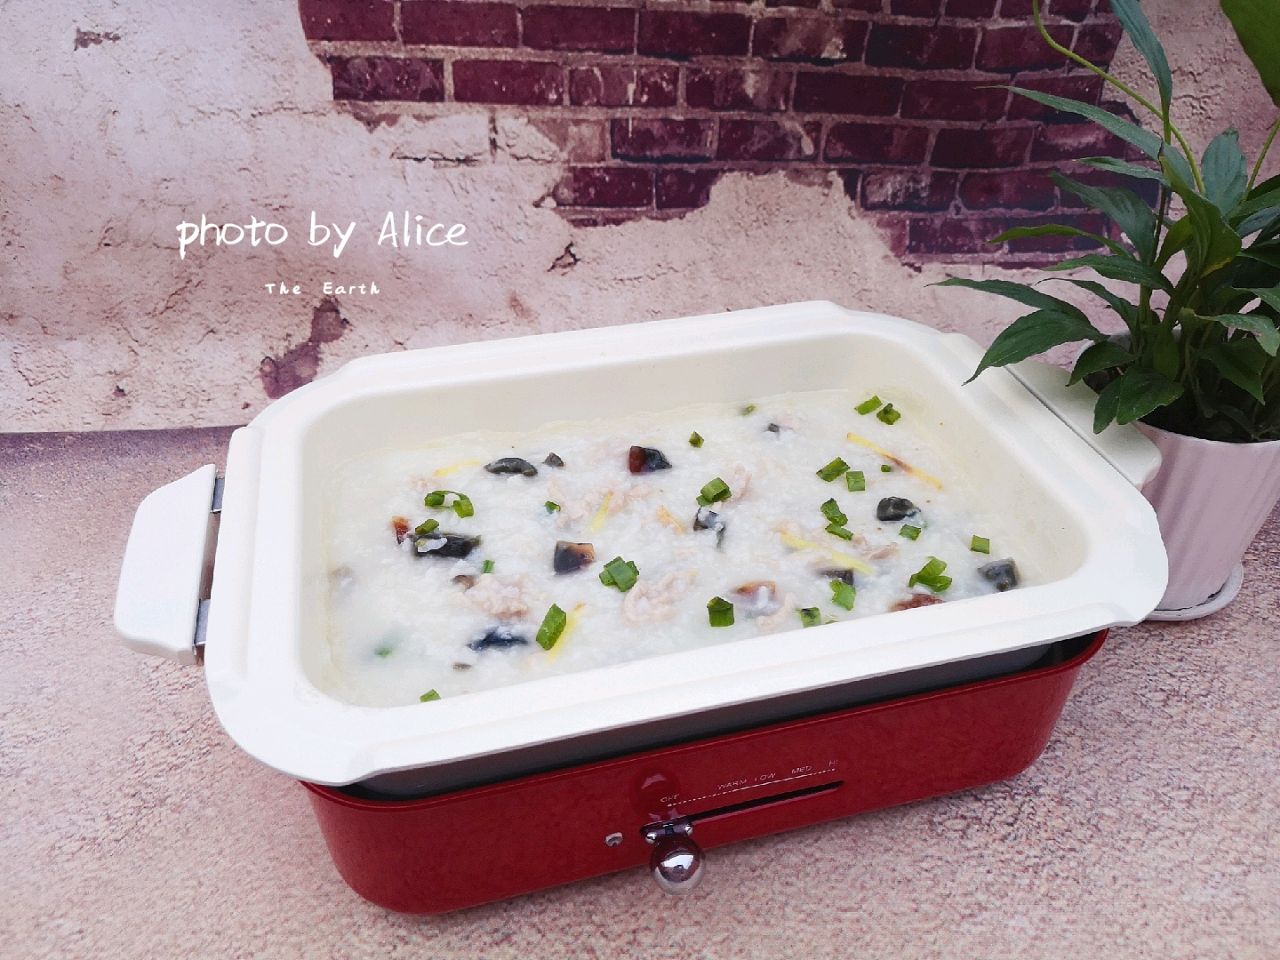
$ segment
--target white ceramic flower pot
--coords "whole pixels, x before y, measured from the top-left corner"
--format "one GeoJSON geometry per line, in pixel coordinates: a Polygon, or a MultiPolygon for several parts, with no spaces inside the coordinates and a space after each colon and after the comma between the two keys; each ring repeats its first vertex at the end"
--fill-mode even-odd
{"type": "Polygon", "coordinates": [[[1140,423],[1136,426],[1159,447],[1164,461],[1157,475],[1143,487],[1143,493],[1154,507],[1169,558],[1169,584],[1159,606],[1162,611],[1177,611],[1200,606],[1222,590],[1256,534],[1280,499],[1280,440],[1256,443],[1233,443],[1182,436],[1140,423]]]}

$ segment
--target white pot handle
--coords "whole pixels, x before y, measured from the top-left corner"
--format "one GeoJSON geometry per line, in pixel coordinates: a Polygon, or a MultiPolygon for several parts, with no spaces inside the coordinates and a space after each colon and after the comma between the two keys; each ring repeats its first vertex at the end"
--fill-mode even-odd
{"type": "Polygon", "coordinates": [[[212,463],[150,493],[138,507],[127,542],[119,580],[114,616],[115,627],[126,645],[139,652],[165,657],[186,664],[196,664],[198,623],[208,602],[201,599],[207,590],[214,542],[211,513],[218,513],[221,484],[212,463]]]}
{"type": "Polygon", "coordinates": [[[1066,370],[1042,361],[1026,360],[1006,367],[1029,391],[1128,480],[1140,489],[1156,475],[1161,463],[1161,455],[1157,446],[1133,426],[1112,424],[1099,435],[1093,432],[1094,406],[1098,395],[1083,382],[1067,386],[1069,375],[1066,370]]]}

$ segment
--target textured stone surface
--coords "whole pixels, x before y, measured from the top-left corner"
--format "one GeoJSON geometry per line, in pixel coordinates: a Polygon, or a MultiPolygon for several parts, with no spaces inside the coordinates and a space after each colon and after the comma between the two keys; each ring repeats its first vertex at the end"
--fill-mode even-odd
{"type": "Polygon", "coordinates": [[[259,957],[272,960],[406,956],[513,960],[577,958],[956,958],[992,960],[1271,960],[1280,937],[1280,622],[1280,514],[1274,515],[1247,556],[1244,591],[1227,611],[1192,624],[1151,624],[1116,632],[1082,674],[1044,755],[1028,771],[1008,782],[715,850],[703,889],[685,900],[666,899],[642,871],[630,871],[436,919],[396,916],[358,900],[335,874],[301,788],[243,755],[217,727],[200,671],[128,653],[113,636],[109,621],[119,560],[135,504],[156,486],[225,455],[226,430],[0,437],[0,543],[20,546],[0,553],[0,846],[10,877],[0,910],[5,955],[24,958],[259,957]],[[79,548],[91,519],[93,551],[79,548]]]}

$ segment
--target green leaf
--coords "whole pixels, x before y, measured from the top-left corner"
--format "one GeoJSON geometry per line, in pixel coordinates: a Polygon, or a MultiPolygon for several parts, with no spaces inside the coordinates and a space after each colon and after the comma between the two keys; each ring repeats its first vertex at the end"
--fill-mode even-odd
{"type": "Polygon", "coordinates": [[[1147,62],[1157,82],[1163,114],[1167,117],[1172,96],[1172,76],[1165,52],[1137,0],[1111,0],[1111,10],[1136,48],[1147,62]]]}
{"type": "MultiPolygon", "coordinates": [[[[1247,314],[1234,313],[1218,315],[1208,318],[1224,326],[1254,334],[1263,350],[1270,356],[1276,356],[1280,348],[1280,330],[1273,319],[1259,313],[1247,314]]],[[[1252,291],[1256,293],[1270,306],[1276,308],[1280,303],[1280,290],[1252,291]]]]}
{"type": "Polygon", "coordinates": [[[1133,322],[1137,315],[1137,306],[1116,294],[1101,284],[1094,281],[1083,280],[1071,278],[1059,278],[1091,293],[1103,300],[1124,320],[1127,325],[1133,322]]]}
{"type": "Polygon", "coordinates": [[[1237,131],[1230,129],[1220,134],[1211,141],[1204,154],[1202,169],[1206,197],[1226,216],[1243,200],[1247,187],[1248,173],[1244,156],[1240,149],[1237,131]]]}
{"type": "Polygon", "coordinates": [[[1280,208],[1280,188],[1275,188],[1263,193],[1252,192],[1249,198],[1240,204],[1233,212],[1232,222],[1242,221],[1260,213],[1273,213],[1280,208]]]}
{"type": "Polygon", "coordinates": [[[1184,217],[1171,225],[1167,231],[1154,265],[1158,268],[1162,269],[1174,255],[1186,249],[1191,240],[1193,226],[1189,217],[1184,217]]]}
{"type": "Polygon", "coordinates": [[[1274,236],[1280,228],[1280,207],[1269,207],[1240,219],[1239,214],[1232,218],[1236,231],[1242,238],[1255,233],[1261,233],[1260,240],[1267,239],[1274,236]]]}
{"type": "Polygon", "coordinates": [[[1069,385],[1079,382],[1089,375],[1115,367],[1126,365],[1136,359],[1134,355],[1112,340],[1105,340],[1091,345],[1082,352],[1077,360],[1068,382],[1069,385]]]}
{"type": "Polygon", "coordinates": [[[1240,251],[1240,257],[1256,261],[1280,269],[1280,244],[1256,244],[1240,251]]]}
{"type": "Polygon", "coordinates": [[[1153,160],[1158,160],[1165,145],[1160,137],[1099,107],[1074,100],[1015,86],[1009,86],[1013,93],[1063,112],[1075,114],[1090,120],[1136,147],[1153,160]]]}
{"type": "Polygon", "coordinates": [[[1280,32],[1276,28],[1276,12],[1274,0],[1221,0],[1221,7],[1231,21],[1241,45],[1253,63],[1264,86],[1275,104],[1280,105],[1280,32]]]}
{"type": "Polygon", "coordinates": [[[1201,358],[1211,364],[1221,376],[1238,386],[1261,403],[1265,403],[1261,375],[1267,359],[1266,355],[1259,347],[1257,341],[1247,340],[1212,344],[1201,351],[1201,358]]]}
{"type": "Polygon", "coordinates": [[[1258,183],[1251,188],[1248,194],[1248,198],[1253,198],[1280,188],[1280,174],[1278,174],[1258,183]]]}
{"type": "Polygon", "coordinates": [[[1018,362],[1061,344],[1083,340],[1101,341],[1106,337],[1082,316],[1069,315],[1051,310],[1039,310],[1017,319],[997,336],[982,358],[970,381],[980,375],[986,368],[1018,362]]]}
{"type": "Polygon", "coordinates": [[[1166,183],[1164,175],[1159,169],[1146,167],[1111,157],[1091,157],[1079,159],[1079,163],[1098,169],[1137,179],[1146,179],[1166,183]]]}
{"type": "Polygon", "coordinates": [[[1155,410],[1176,400],[1184,392],[1181,384],[1153,371],[1132,365],[1100,392],[1095,411],[1094,431],[1099,434],[1113,421],[1123,425],[1145,417],[1155,410]]]}
{"type": "Polygon", "coordinates": [[[1160,289],[1171,292],[1173,288],[1167,279],[1156,269],[1129,256],[1110,256],[1098,254],[1091,254],[1063,261],[1046,269],[1054,271],[1068,270],[1083,267],[1092,269],[1103,277],[1160,289]]]}
{"type": "Polygon", "coordinates": [[[1029,227],[1018,227],[1008,230],[993,238],[990,242],[999,243],[1004,241],[1031,237],[1060,236],[1079,237],[1088,239],[1101,246],[1105,246],[1119,254],[1127,255],[1127,251],[1121,245],[1106,237],[1063,224],[1046,224],[1029,227]]]}
{"type": "Polygon", "coordinates": [[[1188,245],[1189,257],[1188,269],[1193,271],[1193,276],[1202,277],[1230,262],[1240,251],[1242,246],[1240,236],[1229,226],[1216,206],[1190,186],[1168,162],[1168,158],[1162,158],[1161,163],[1172,188],[1184,202],[1191,225],[1191,233],[1188,245]]]}
{"type": "Polygon", "coordinates": [[[1150,263],[1155,257],[1155,217],[1149,205],[1130,190],[1123,188],[1096,187],[1077,182],[1054,171],[1049,175],[1057,185],[1075,194],[1090,207],[1107,215],[1130,240],[1144,263],[1150,263]]]}
{"type": "Polygon", "coordinates": [[[1029,285],[1010,281],[998,280],[974,280],[954,277],[932,284],[936,286],[952,286],[963,287],[997,295],[1014,300],[1037,310],[1062,313],[1088,323],[1087,317],[1079,308],[1065,301],[1037,290],[1029,285]]]}

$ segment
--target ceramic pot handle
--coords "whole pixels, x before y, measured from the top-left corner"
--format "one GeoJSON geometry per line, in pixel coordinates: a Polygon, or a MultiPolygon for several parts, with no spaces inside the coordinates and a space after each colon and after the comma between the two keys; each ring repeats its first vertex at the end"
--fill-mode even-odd
{"type": "Polygon", "coordinates": [[[207,592],[213,544],[216,540],[215,517],[220,508],[220,482],[212,463],[150,493],[138,507],[127,542],[119,580],[114,616],[115,627],[128,648],[192,665],[197,662],[199,625],[208,603],[200,598],[207,592]]]}
{"type": "Polygon", "coordinates": [[[1161,463],[1160,450],[1133,425],[1112,424],[1100,434],[1094,434],[1093,427],[1094,406],[1097,394],[1083,382],[1067,386],[1068,371],[1043,361],[1027,360],[1006,367],[1030,392],[1128,480],[1140,489],[1156,475],[1161,463]]]}

